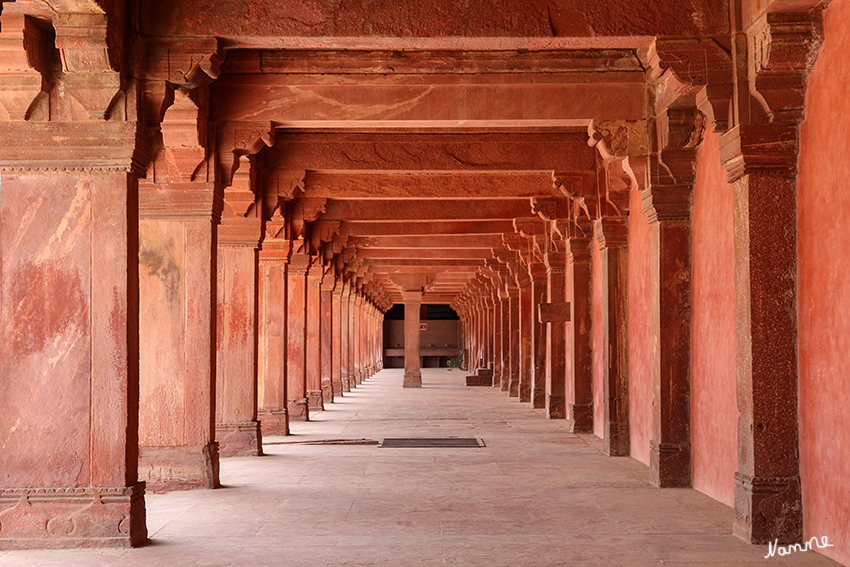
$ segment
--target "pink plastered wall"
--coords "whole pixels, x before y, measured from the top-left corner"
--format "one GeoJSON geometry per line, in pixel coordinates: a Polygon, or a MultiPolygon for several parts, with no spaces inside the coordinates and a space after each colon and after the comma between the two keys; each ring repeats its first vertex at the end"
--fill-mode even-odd
{"type": "Polygon", "coordinates": [[[602,302],[603,297],[602,268],[602,254],[595,239],[591,244],[592,252],[592,338],[593,359],[592,363],[593,373],[592,378],[594,433],[601,438],[604,436],[604,406],[603,387],[604,365],[604,338],[602,317],[603,313],[602,302]]]}
{"type": "Polygon", "coordinates": [[[844,564],[850,564],[850,378],[850,221],[850,191],[847,172],[850,165],[850,115],[847,111],[850,89],[850,0],[835,0],[824,10],[824,43],[808,79],[805,120],[802,125],[797,194],[798,230],[798,302],[800,457],[805,538],[826,536],[834,547],[818,550],[844,564]]]}
{"type": "Polygon", "coordinates": [[[648,465],[650,457],[650,441],[652,434],[652,366],[651,267],[651,230],[646,216],[642,209],[640,193],[633,188],[630,196],[628,264],[628,304],[629,410],[630,456],[648,465]]]}
{"type": "Polygon", "coordinates": [[[693,197],[692,256],[691,432],[692,454],[692,486],[731,507],[734,501],[734,474],[737,469],[737,424],[739,415],[736,397],[734,256],[732,186],[726,182],[726,171],[719,159],[719,136],[709,129],[699,149],[697,175],[693,197]]]}

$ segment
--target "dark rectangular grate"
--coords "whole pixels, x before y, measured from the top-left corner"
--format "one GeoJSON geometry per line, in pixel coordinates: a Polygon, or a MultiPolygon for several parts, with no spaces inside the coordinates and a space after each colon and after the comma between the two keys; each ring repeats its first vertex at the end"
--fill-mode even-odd
{"type": "Polygon", "coordinates": [[[475,438],[384,438],[378,446],[381,448],[479,448],[485,446],[482,440],[475,438]]]}

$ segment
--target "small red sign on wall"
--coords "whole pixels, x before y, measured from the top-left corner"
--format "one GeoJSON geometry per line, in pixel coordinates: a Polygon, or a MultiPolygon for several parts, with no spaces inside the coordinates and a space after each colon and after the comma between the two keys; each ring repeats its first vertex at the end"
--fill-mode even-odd
{"type": "Polygon", "coordinates": [[[420,323],[420,327],[419,325],[420,331],[428,330],[427,329],[427,323],[420,323]]]}

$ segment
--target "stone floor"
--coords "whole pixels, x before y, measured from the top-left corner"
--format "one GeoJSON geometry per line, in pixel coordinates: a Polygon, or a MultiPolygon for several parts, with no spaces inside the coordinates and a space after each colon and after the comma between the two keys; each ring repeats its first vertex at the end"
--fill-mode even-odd
{"type": "Polygon", "coordinates": [[[223,459],[221,470],[224,489],[147,495],[150,545],[135,549],[0,552],[0,566],[72,567],[259,566],[425,566],[446,564],[491,567],[578,566],[820,566],[839,565],[811,551],[766,560],[767,546],[750,546],[731,536],[732,510],[691,489],[653,489],[647,482],[648,468],[629,458],[610,458],[601,454],[601,444],[595,436],[569,434],[564,421],[553,421],[495,389],[463,387],[463,373],[425,368],[422,389],[401,389],[402,370],[384,370],[318,415],[313,423],[293,423],[293,436],[266,438],[266,457],[223,459]],[[375,444],[310,444],[322,440],[378,440],[385,437],[451,437],[481,437],[486,448],[380,448],[375,444]]]}

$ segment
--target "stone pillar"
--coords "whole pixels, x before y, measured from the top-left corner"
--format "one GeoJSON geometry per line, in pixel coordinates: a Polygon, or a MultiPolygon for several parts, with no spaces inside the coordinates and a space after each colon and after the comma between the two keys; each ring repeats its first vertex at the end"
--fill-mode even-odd
{"type": "Polygon", "coordinates": [[[349,291],[348,303],[348,319],[349,321],[347,347],[348,351],[348,368],[349,372],[348,377],[350,388],[354,388],[358,385],[357,374],[356,344],[357,338],[357,310],[356,306],[357,292],[356,287],[353,283],[349,291]]]}
{"type": "Polygon", "coordinates": [[[364,371],[364,365],[362,343],[364,333],[363,322],[363,296],[358,292],[354,297],[353,302],[353,326],[352,340],[355,382],[358,385],[362,384],[364,371]]]}
{"type": "Polygon", "coordinates": [[[262,455],[260,423],[257,419],[258,371],[257,355],[258,339],[257,311],[258,305],[258,243],[261,231],[261,218],[228,217],[222,220],[218,237],[217,289],[216,412],[216,438],[219,444],[219,452],[222,457],[262,455]]]}
{"type": "Polygon", "coordinates": [[[548,282],[546,265],[542,262],[533,262],[529,264],[531,313],[531,398],[532,408],[546,408],[547,342],[547,325],[540,320],[536,311],[538,305],[547,302],[547,296],[548,282]]]}
{"type": "Polygon", "coordinates": [[[595,235],[602,257],[602,315],[600,323],[603,330],[603,397],[605,401],[603,449],[608,456],[625,456],[629,454],[628,390],[628,376],[627,327],[626,323],[628,284],[627,223],[621,218],[604,218],[595,222],[595,235]]]}
{"type": "Polygon", "coordinates": [[[403,388],[416,388],[421,387],[420,348],[420,311],[422,295],[422,291],[402,291],[405,315],[404,324],[405,366],[403,388]]]}
{"type": "Polygon", "coordinates": [[[340,352],[341,358],[341,379],[343,392],[350,392],[353,382],[350,364],[350,354],[349,350],[350,330],[351,321],[350,316],[350,284],[345,284],[342,289],[341,298],[341,328],[340,332],[341,340],[341,348],[340,352]]]}
{"type": "Polygon", "coordinates": [[[332,294],[332,355],[332,372],[331,379],[334,396],[341,396],[343,391],[347,391],[347,380],[343,381],[342,366],[342,360],[343,354],[342,350],[343,338],[343,299],[342,284],[336,279],[332,294]]]}
{"type": "Polygon", "coordinates": [[[287,266],[292,246],[288,240],[275,240],[267,238],[263,241],[259,257],[260,272],[259,283],[259,314],[258,381],[259,385],[258,414],[262,431],[266,434],[289,435],[286,373],[287,357],[286,325],[287,317],[287,266]]]}
{"type": "Polygon", "coordinates": [[[520,361],[520,286],[508,284],[509,306],[509,318],[510,370],[507,383],[507,391],[511,397],[517,397],[519,393],[520,361]]]}
{"type": "Polygon", "coordinates": [[[659,136],[659,153],[650,157],[653,185],[642,192],[642,207],[647,216],[651,231],[651,272],[650,281],[653,366],[652,371],[653,410],[652,437],[650,444],[650,481],[658,487],[686,487],[691,485],[690,409],[691,307],[691,217],[693,188],[697,163],[696,144],[702,125],[702,116],[695,108],[676,108],[666,110],[659,119],[659,128],[667,135],[659,136]],[[675,148],[669,140],[695,140],[683,146],[680,141],[675,148]]]}
{"type": "Polygon", "coordinates": [[[308,271],[307,279],[305,341],[305,372],[307,400],[309,409],[315,411],[324,410],[323,403],[321,365],[321,286],[324,268],[319,260],[312,263],[308,271]]]}
{"type": "MultiPolygon", "coordinates": [[[[135,165],[136,124],[116,121],[89,124],[39,123],[0,123],[0,337],[0,545],[0,549],[93,547],[142,545],[147,539],[144,498],[145,482],[138,482],[139,334],[137,177],[144,174],[135,165]]],[[[207,236],[212,232],[212,220],[207,212],[207,236]]]]}
{"type": "Polygon", "coordinates": [[[147,481],[149,489],[157,491],[197,488],[212,488],[218,485],[219,456],[215,433],[215,328],[217,233],[222,195],[213,183],[152,183],[146,180],[140,187],[139,255],[140,303],[139,334],[145,338],[140,345],[139,479],[147,481]]]}
{"type": "Polygon", "coordinates": [[[501,332],[502,344],[502,374],[499,383],[500,390],[504,392],[508,392],[510,376],[512,371],[511,362],[512,338],[511,315],[511,301],[508,289],[510,284],[506,284],[501,291],[500,301],[501,305],[501,322],[502,328],[501,332]]]}
{"type": "Polygon", "coordinates": [[[305,421],[309,420],[309,410],[307,396],[306,371],[307,300],[307,272],[310,266],[311,259],[309,255],[299,253],[292,255],[288,269],[287,276],[287,400],[290,421],[294,420],[305,421]]]}
{"type": "Polygon", "coordinates": [[[321,363],[321,389],[324,403],[332,403],[334,399],[333,343],[334,339],[334,291],[335,279],[332,274],[325,274],[321,284],[321,331],[320,335],[321,363]]]}
{"type": "Polygon", "coordinates": [[[499,386],[503,370],[503,353],[502,324],[503,301],[499,296],[497,291],[494,299],[493,314],[493,323],[492,327],[494,351],[493,358],[493,386],[499,386]]]}
{"type": "MultiPolygon", "coordinates": [[[[546,388],[546,414],[549,419],[566,419],[566,322],[562,320],[553,320],[547,323],[546,388]]],[[[545,260],[547,272],[547,299],[549,304],[562,304],[566,302],[566,255],[562,252],[549,251],[545,256],[545,260]]]]}
{"type": "Polygon", "coordinates": [[[591,274],[592,268],[590,247],[592,239],[575,237],[569,240],[570,251],[569,264],[571,289],[570,306],[570,354],[572,358],[570,366],[570,398],[569,411],[570,431],[574,433],[593,433],[592,348],[592,295],[591,274]]]}
{"type": "Polygon", "coordinates": [[[519,373],[518,396],[520,402],[531,402],[532,378],[532,368],[533,364],[532,349],[533,343],[532,332],[533,317],[537,316],[533,311],[531,280],[526,266],[520,267],[519,286],[519,373]]]}
{"type": "Polygon", "coordinates": [[[738,425],[738,470],[735,474],[735,535],[748,542],[762,544],[778,539],[780,543],[799,542],[802,535],[802,503],[799,470],[797,385],[798,379],[796,301],[796,186],[793,172],[796,161],[796,127],[779,125],[748,126],[742,125],[731,130],[721,138],[721,157],[726,157],[735,147],[743,149],[743,164],[727,157],[727,168],[733,181],[735,272],[737,399],[740,415],[738,425]]]}

